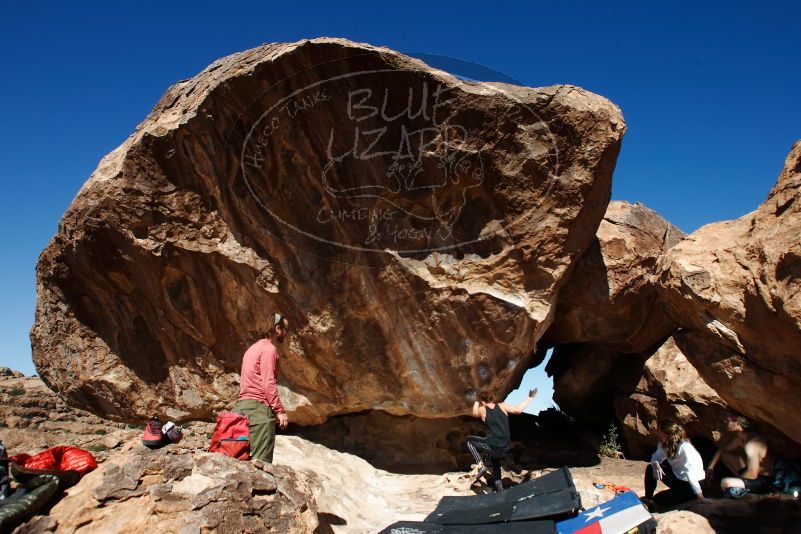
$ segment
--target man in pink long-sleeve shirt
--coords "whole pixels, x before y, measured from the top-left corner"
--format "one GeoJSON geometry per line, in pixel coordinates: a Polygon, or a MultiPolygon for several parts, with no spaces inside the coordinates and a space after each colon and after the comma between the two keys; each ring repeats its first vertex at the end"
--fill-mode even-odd
{"type": "Polygon", "coordinates": [[[275,422],[277,417],[279,427],[284,430],[288,423],[288,418],[279,396],[277,388],[277,378],[279,354],[273,342],[282,343],[288,330],[288,320],[277,313],[271,317],[271,324],[265,338],[254,343],[244,354],[242,363],[239,398],[233,410],[248,415],[250,439],[251,457],[272,464],[275,439],[275,422]]]}

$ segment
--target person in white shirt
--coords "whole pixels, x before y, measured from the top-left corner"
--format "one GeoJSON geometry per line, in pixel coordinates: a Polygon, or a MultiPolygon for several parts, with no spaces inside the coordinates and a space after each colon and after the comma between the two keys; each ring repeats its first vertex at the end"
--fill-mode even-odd
{"type": "Polygon", "coordinates": [[[696,499],[700,503],[710,503],[704,496],[700,483],[705,479],[704,465],[700,455],[690,442],[683,428],[676,422],[669,420],[661,420],[658,426],[657,434],[660,440],[658,447],[652,456],[650,465],[645,470],[645,500],[664,507],[669,507],[696,499]],[[654,495],[657,485],[657,481],[661,481],[670,488],[654,495]]]}

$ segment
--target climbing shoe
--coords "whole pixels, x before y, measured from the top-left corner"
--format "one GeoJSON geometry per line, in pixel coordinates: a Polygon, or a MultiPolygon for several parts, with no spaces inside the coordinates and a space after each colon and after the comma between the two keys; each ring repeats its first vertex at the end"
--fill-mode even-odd
{"type": "Polygon", "coordinates": [[[489,468],[485,465],[481,465],[479,469],[475,478],[476,483],[477,482],[481,481],[482,477],[489,471],[489,468]]]}
{"type": "Polygon", "coordinates": [[[142,436],[142,444],[149,448],[158,448],[164,443],[164,437],[162,431],[162,424],[157,417],[152,417],[147,423],[142,436]]]}

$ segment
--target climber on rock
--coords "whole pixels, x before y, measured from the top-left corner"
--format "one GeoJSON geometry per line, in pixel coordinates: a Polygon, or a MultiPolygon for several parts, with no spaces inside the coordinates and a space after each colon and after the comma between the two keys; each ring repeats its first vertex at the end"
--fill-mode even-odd
{"type": "Polygon", "coordinates": [[[767,493],[771,491],[772,479],[772,462],[766,441],[759,435],[749,431],[750,422],[747,418],[734,414],[727,416],[727,429],[731,434],[730,438],[716,453],[707,467],[707,478],[711,479],[716,473],[722,475],[721,488],[727,496],[736,497],[741,497],[748,492],[757,493],[767,493]]]}
{"type": "Polygon", "coordinates": [[[489,453],[492,464],[491,472],[493,485],[497,492],[502,490],[500,459],[507,454],[510,447],[509,414],[521,414],[538,392],[536,388],[529,392],[529,396],[517,406],[511,406],[503,402],[496,403],[493,395],[488,392],[481,392],[473,405],[472,412],[473,417],[480,417],[487,427],[487,437],[471,436],[466,437],[466,444],[478,467],[477,481],[490,469],[482,462],[481,452],[489,453]]]}

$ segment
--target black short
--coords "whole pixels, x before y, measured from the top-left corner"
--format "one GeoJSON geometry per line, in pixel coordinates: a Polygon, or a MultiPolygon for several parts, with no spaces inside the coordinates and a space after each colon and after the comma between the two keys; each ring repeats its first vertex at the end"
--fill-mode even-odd
{"type": "Polygon", "coordinates": [[[755,479],[751,479],[741,478],[743,481],[746,489],[751,493],[769,493],[772,489],[773,477],[767,476],[760,476],[755,479]]]}

